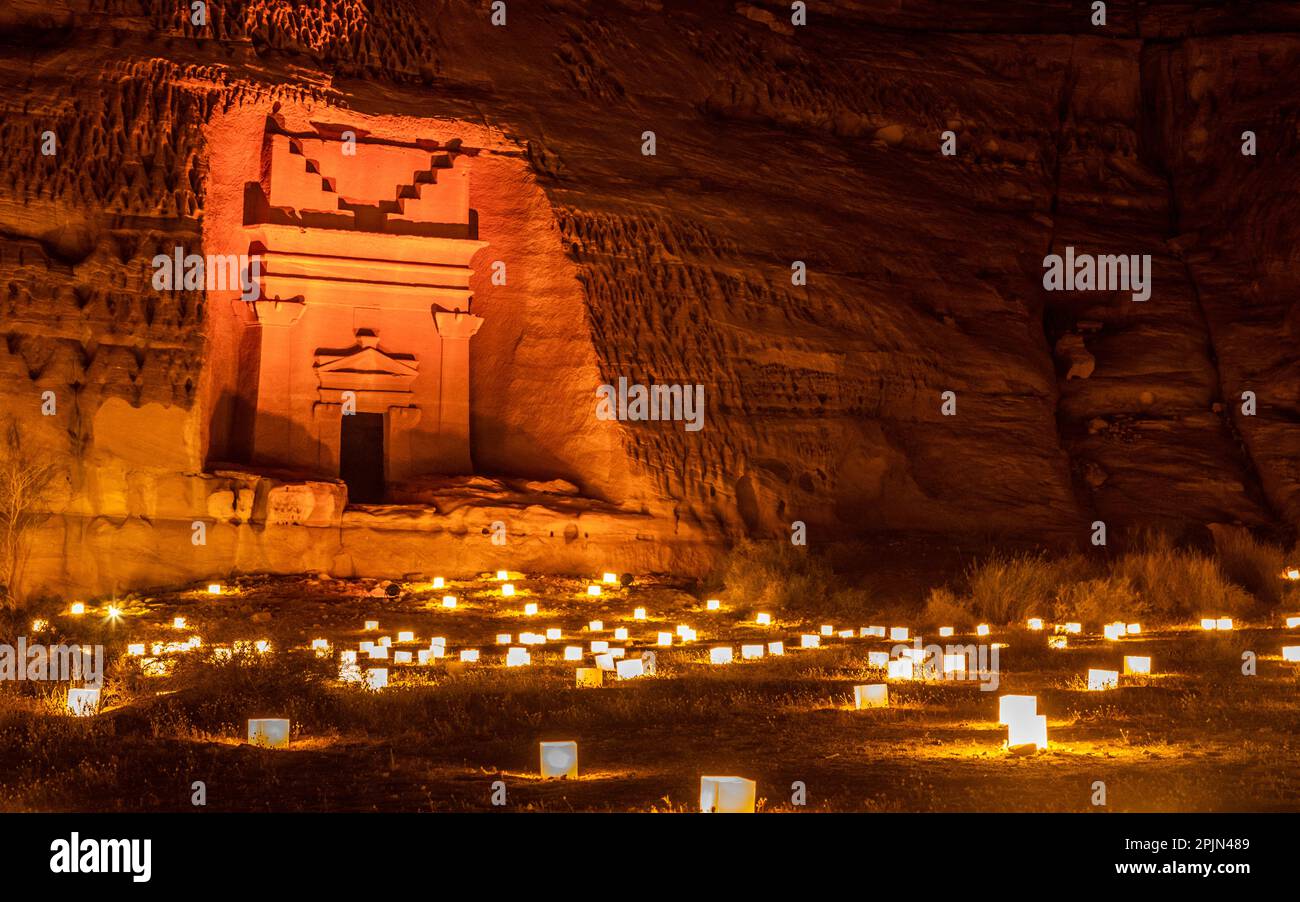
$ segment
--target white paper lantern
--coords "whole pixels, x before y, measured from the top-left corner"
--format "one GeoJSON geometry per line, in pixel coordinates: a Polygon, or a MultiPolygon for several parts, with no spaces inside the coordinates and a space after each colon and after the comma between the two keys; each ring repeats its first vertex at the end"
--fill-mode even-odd
{"type": "Polygon", "coordinates": [[[392,645],[392,641],[391,637],[387,636],[383,636],[378,639],[378,644],[384,647],[388,647],[392,645]]]}
{"type": "Polygon", "coordinates": [[[820,634],[826,637],[830,637],[834,635],[834,627],[831,625],[825,625],[825,624],[820,627],[820,634]]]}
{"type": "Polygon", "coordinates": [[[1233,630],[1234,627],[1232,618],[1226,617],[1217,618],[1216,624],[1216,628],[1221,631],[1228,630],[1233,630]]]}
{"type": "Polygon", "coordinates": [[[186,629],[186,618],[177,616],[173,620],[173,628],[178,629],[186,629]]]}
{"type": "Polygon", "coordinates": [[[955,631],[953,627],[949,626],[941,627],[938,632],[939,636],[944,638],[953,636],[955,631]]]}
{"type": "Polygon", "coordinates": [[[673,634],[669,632],[659,632],[657,638],[657,645],[665,647],[673,645],[673,634]]]}
{"type": "Polygon", "coordinates": [[[709,611],[715,611],[720,610],[720,600],[716,599],[710,599],[706,601],[706,609],[709,611]]]}
{"type": "Polygon", "coordinates": [[[603,621],[597,620],[589,621],[588,628],[589,632],[599,632],[604,630],[603,621]]]}
{"type": "Polygon", "coordinates": [[[850,629],[846,630],[843,630],[838,633],[838,637],[845,640],[854,638],[856,634],[854,630],[850,629]]]}
{"type": "Polygon", "coordinates": [[[1300,627],[1300,616],[1288,616],[1285,621],[1286,627],[1290,629],[1300,627]]]}
{"type": "Polygon", "coordinates": [[[1104,639],[1114,641],[1123,637],[1126,633],[1126,626],[1122,623],[1113,623],[1104,625],[1103,630],[1104,639]]]}
{"type": "Polygon", "coordinates": [[[413,631],[399,631],[397,641],[400,643],[410,643],[415,641],[415,636],[413,631]]]}
{"type": "Polygon", "coordinates": [[[697,633],[693,628],[687,627],[681,635],[682,642],[687,643],[696,641],[697,637],[697,633]]]}
{"type": "Polygon", "coordinates": [[[512,647],[507,650],[506,667],[514,667],[525,666],[531,663],[531,657],[527,649],[522,647],[512,647]]]}
{"type": "Polygon", "coordinates": [[[74,716],[91,716],[97,713],[99,707],[101,691],[99,688],[69,688],[67,699],[67,709],[74,716]]]}
{"type": "Polygon", "coordinates": [[[600,585],[592,584],[587,587],[587,595],[593,597],[599,597],[602,593],[600,585]]]}
{"type": "Polygon", "coordinates": [[[1125,626],[1125,630],[1128,635],[1136,635],[1141,633],[1141,627],[1139,623],[1127,623],[1125,626]]]}
{"type": "Polygon", "coordinates": [[[768,613],[758,613],[756,617],[756,623],[761,626],[769,626],[771,623],[771,615],[768,613]]]}
{"type": "Polygon", "coordinates": [[[733,649],[730,647],[715,647],[710,650],[710,660],[712,664],[718,665],[731,663],[733,659],[733,649]]]}
{"type": "Polygon", "coordinates": [[[1067,646],[1068,638],[1064,635],[1056,635],[1048,637],[1048,649],[1065,649],[1067,646]]]}
{"type": "Polygon", "coordinates": [[[1032,631],[1040,631],[1044,629],[1044,621],[1040,618],[1035,617],[1033,618],[1029,618],[1027,622],[1028,629],[1032,631]]]}
{"type": "Polygon", "coordinates": [[[1063,631],[1068,634],[1082,634],[1082,627],[1081,623],[1075,622],[1070,622],[1063,625],[1063,631]]]}
{"type": "Polygon", "coordinates": [[[221,595],[223,590],[221,584],[215,584],[209,584],[207,589],[208,593],[212,595],[221,595]]]}
{"type": "Polygon", "coordinates": [[[459,654],[459,660],[464,663],[477,663],[480,657],[480,653],[478,649],[462,649],[459,654]]]}
{"type": "Polygon", "coordinates": [[[614,635],[614,641],[627,641],[629,634],[627,628],[623,627],[615,628],[614,635]]]}
{"type": "Polygon", "coordinates": [[[545,634],[547,641],[558,641],[562,639],[562,630],[559,628],[548,628],[545,634]]]}
{"type": "Polygon", "coordinates": [[[636,608],[633,615],[634,619],[639,621],[643,621],[647,619],[647,613],[645,608],[636,608]]]}
{"type": "Polygon", "coordinates": [[[569,661],[581,661],[583,658],[583,649],[579,646],[567,646],[564,650],[564,660],[569,661]]]}
{"type": "Polygon", "coordinates": [[[510,645],[513,641],[512,634],[497,634],[495,641],[497,645],[510,645]]]}
{"type": "Polygon", "coordinates": [[[1300,663],[1300,646],[1284,646],[1281,650],[1283,661],[1291,663],[1300,663]]]}
{"type": "Polygon", "coordinates": [[[289,748],[290,723],[288,719],[267,718],[269,719],[249,719],[247,723],[248,733],[248,742],[253,745],[269,748],[289,748]]]}
{"type": "Polygon", "coordinates": [[[873,637],[880,638],[884,638],[886,635],[886,628],[882,626],[872,626],[868,628],[868,634],[873,637]]]}
{"type": "Polygon", "coordinates": [[[703,776],[701,780],[700,811],[706,813],[752,813],[755,809],[756,785],[752,780],[736,777],[703,776]]]}
{"type": "Polygon", "coordinates": [[[854,693],[855,709],[860,710],[888,706],[888,685],[883,683],[854,686],[854,693]]]}
{"type": "Polygon", "coordinates": [[[870,651],[868,654],[868,665],[871,667],[876,667],[880,668],[887,667],[890,659],[889,653],[885,651],[870,651]]]}
{"type": "Polygon", "coordinates": [[[1008,723],[1008,748],[1014,748],[1031,744],[1039,750],[1047,748],[1047,719],[1045,715],[1028,715],[1014,719],[1008,723]]]}
{"type": "Polygon", "coordinates": [[[1088,669],[1087,683],[1089,691],[1101,691],[1116,688],[1118,684],[1119,675],[1117,671],[1100,669],[1088,669]]]}
{"type": "Polygon", "coordinates": [[[446,637],[432,637],[430,641],[430,648],[436,648],[441,647],[445,649],[447,642],[446,637]]]}
{"type": "Polygon", "coordinates": [[[541,634],[529,632],[524,632],[519,635],[519,643],[525,645],[544,645],[546,641],[545,635],[541,634]]]}
{"type": "Polygon", "coordinates": [[[496,579],[499,581],[505,581],[509,579],[509,575],[508,571],[504,570],[498,570],[496,573],[496,579]]]}
{"type": "Polygon", "coordinates": [[[607,653],[596,655],[594,658],[597,668],[603,671],[616,671],[616,661],[612,655],[607,653]]]}
{"type": "Polygon", "coordinates": [[[389,650],[387,646],[372,645],[369,651],[368,657],[371,659],[389,659],[389,650]]]}
{"type": "Polygon", "coordinates": [[[596,654],[608,652],[609,646],[609,641],[605,640],[592,640],[590,643],[590,649],[592,653],[596,654]]]}
{"type": "Polygon", "coordinates": [[[892,627],[889,631],[889,638],[893,641],[906,641],[909,637],[909,629],[906,627],[892,627]]]}
{"type": "Polygon", "coordinates": [[[942,671],[945,675],[950,674],[964,673],[966,670],[967,659],[965,654],[944,654],[942,657],[942,671]]]}
{"type": "Polygon", "coordinates": [[[774,641],[767,644],[768,655],[779,656],[783,656],[784,652],[784,646],[782,641],[774,641]]]}
{"type": "Polygon", "coordinates": [[[1123,660],[1123,672],[1130,675],[1145,674],[1151,674],[1151,658],[1148,656],[1125,656],[1123,660]]]}
{"type": "Polygon", "coordinates": [[[513,584],[507,583],[502,585],[501,590],[503,597],[513,597],[515,593],[515,588],[513,584]]]}
{"type": "Polygon", "coordinates": [[[367,620],[364,625],[365,631],[377,631],[379,628],[379,622],[376,620],[367,620]]]}
{"type": "Polygon", "coordinates": [[[800,638],[800,647],[805,649],[812,648],[818,648],[820,645],[820,637],[814,634],[803,634],[800,638]]]}
{"type": "Polygon", "coordinates": [[[1200,621],[1201,629],[1208,631],[1212,631],[1217,629],[1217,621],[1213,618],[1202,618],[1200,621]]]}
{"type": "Polygon", "coordinates": [[[1004,695],[999,697],[999,710],[998,723],[1005,726],[1015,720],[1037,715],[1037,697],[1033,695],[1004,695]]]}
{"type": "Polygon", "coordinates": [[[913,679],[913,664],[912,660],[905,658],[898,658],[900,659],[890,660],[887,665],[887,678],[893,680],[909,680],[913,679]]]}
{"type": "Polygon", "coordinates": [[[537,615],[539,609],[538,604],[534,602],[530,602],[525,605],[525,610],[524,612],[526,616],[533,616],[537,615]]]}
{"type": "MultiPolygon", "coordinates": [[[[420,649],[417,653],[417,661],[419,665],[424,666],[429,664],[433,658],[433,649],[420,649]]],[[[400,660],[395,659],[395,663],[400,663],[400,660]]]]}
{"type": "Polygon", "coordinates": [[[643,661],[639,658],[631,658],[616,661],[616,672],[619,679],[623,680],[636,678],[644,675],[644,666],[643,661]]]}
{"type": "Polygon", "coordinates": [[[440,589],[445,587],[445,581],[443,577],[439,576],[434,578],[432,584],[432,589],[440,589]]]}
{"type": "Polygon", "coordinates": [[[393,655],[393,662],[396,664],[408,664],[412,663],[412,653],[409,651],[395,651],[393,655]]]}
{"type": "Polygon", "coordinates": [[[616,573],[610,572],[604,572],[602,575],[602,582],[606,584],[614,584],[618,583],[618,577],[616,573]]]}
{"type": "Polygon", "coordinates": [[[443,608],[448,609],[455,609],[458,603],[456,597],[448,595],[443,597],[441,603],[443,608]]]}
{"type": "Polygon", "coordinates": [[[564,778],[576,779],[578,775],[577,764],[577,743],[573,741],[540,742],[540,765],[541,775],[543,779],[564,778]]]}
{"type": "Polygon", "coordinates": [[[366,670],[366,683],[368,688],[373,691],[378,691],[388,686],[388,672],[387,668],[370,668],[366,670]]]}
{"type": "Polygon", "coordinates": [[[742,658],[748,660],[759,659],[764,656],[764,646],[761,644],[745,644],[741,646],[742,658]]]}
{"type": "Polygon", "coordinates": [[[990,628],[988,624],[979,624],[976,628],[976,632],[978,636],[988,636],[990,633],[990,628]]]}
{"type": "Polygon", "coordinates": [[[127,645],[127,654],[130,656],[144,656],[146,647],[144,643],[133,643],[127,645]]]}

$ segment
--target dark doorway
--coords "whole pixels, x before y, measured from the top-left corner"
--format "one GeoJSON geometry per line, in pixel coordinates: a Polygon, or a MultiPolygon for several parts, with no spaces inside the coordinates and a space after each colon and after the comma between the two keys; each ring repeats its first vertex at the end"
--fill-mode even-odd
{"type": "Polygon", "coordinates": [[[356,413],[342,416],[339,464],[339,476],[348,486],[348,503],[382,503],[384,498],[384,414],[366,413],[356,413]]]}

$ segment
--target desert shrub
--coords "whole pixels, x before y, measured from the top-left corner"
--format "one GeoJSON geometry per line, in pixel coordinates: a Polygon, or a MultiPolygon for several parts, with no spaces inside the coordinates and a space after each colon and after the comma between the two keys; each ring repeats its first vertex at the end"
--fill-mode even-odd
{"type": "Polygon", "coordinates": [[[1145,538],[1140,548],[1126,554],[1118,560],[1113,568],[1114,575],[1127,579],[1139,594],[1143,608],[1149,615],[1168,620],[1209,615],[1242,613],[1250,607],[1252,598],[1245,590],[1229,581],[1216,559],[1199,552],[1176,547],[1173,542],[1163,535],[1152,535],[1145,538]]]}
{"type": "Polygon", "coordinates": [[[923,617],[925,623],[934,626],[969,626],[972,620],[969,610],[963,606],[961,599],[947,586],[940,586],[931,589],[926,601],[923,617]]]}
{"type": "Polygon", "coordinates": [[[970,566],[967,572],[968,593],[960,599],[961,605],[970,615],[991,623],[1005,624],[1050,610],[1052,604],[1063,587],[1086,577],[1093,569],[1081,556],[1073,555],[1053,559],[1041,554],[995,554],[970,566]]]}
{"type": "Polygon", "coordinates": [[[1216,555],[1225,576],[1235,584],[1247,590],[1263,603],[1272,606],[1277,605],[1283,597],[1284,584],[1280,575],[1286,566],[1287,556],[1283,548],[1257,539],[1244,527],[1216,526],[1211,529],[1214,538],[1216,555]]]}
{"type": "Polygon", "coordinates": [[[832,607],[853,603],[854,599],[837,589],[834,572],[827,562],[804,549],[783,541],[757,542],[747,540],[736,544],[720,569],[728,600],[736,607],[795,613],[829,613],[832,607]]]}
{"type": "Polygon", "coordinates": [[[1062,585],[1050,609],[1056,621],[1077,621],[1083,623],[1108,623],[1120,620],[1128,621],[1143,616],[1146,612],[1144,604],[1129,579],[1123,576],[1103,576],[1097,578],[1080,580],[1062,585]]]}

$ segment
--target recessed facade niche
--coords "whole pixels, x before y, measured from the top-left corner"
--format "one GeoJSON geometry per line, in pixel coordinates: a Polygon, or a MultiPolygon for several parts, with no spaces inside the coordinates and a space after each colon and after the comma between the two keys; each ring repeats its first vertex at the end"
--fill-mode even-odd
{"type": "Polygon", "coordinates": [[[345,479],[351,502],[382,502],[385,486],[420,474],[472,474],[470,368],[472,340],[484,321],[471,310],[470,261],[487,243],[478,239],[476,216],[469,206],[469,182],[474,154],[455,144],[381,142],[345,129],[293,133],[270,118],[263,136],[261,178],[244,186],[244,230],[249,258],[260,260],[259,299],[240,303],[238,402],[232,419],[236,456],[255,468],[345,479]]]}

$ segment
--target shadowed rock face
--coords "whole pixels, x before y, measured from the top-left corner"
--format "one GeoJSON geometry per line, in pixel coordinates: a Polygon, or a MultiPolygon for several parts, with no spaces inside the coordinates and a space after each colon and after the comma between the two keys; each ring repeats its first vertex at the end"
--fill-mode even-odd
{"type": "MultiPolygon", "coordinates": [[[[568,480],[589,495],[718,540],[783,532],[802,519],[815,539],[891,529],[1080,540],[1095,518],[1123,527],[1237,521],[1254,526],[1300,524],[1300,313],[1292,283],[1300,219],[1292,212],[1300,129],[1300,15],[1291,4],[1259,2],[1229,12],[1189,3],[1109,3],[1109,25],[1092,27],[1086,3],[827,3],[795,29],[786,3],[510,3],[507,27],[493,27],[481,2],[214,2],[201,29],[171,0],[8,3],[0,65],[0,275],[2,279],[0,393],[49,446],[69,457],[65,510],[88,518],[141,516],[144,463],[120,464],[93,428],[109,399],[173,410],[158,422],[181,436],[162,470],[199,472],[211,449],[209,379],[234,377],[205,294],[153,292],[148,260],[180,243],[202,247],[219,117],[257,118],[277,104],[301,121],[406,123],[406,131],[494,133],[502,178],[518,178],[528,237],[514,248],[545,290],[495,295],[484,279],[475,302],[535,324],[499,340],[522,364],[474,371],[476,457],[502,476],[568,480]],[[598,423],[573,411],[617,378],[706,385],[706,425],[598,423]],[[1152,297],[1136,304],[1127,292],[1044,292],[1043,256],[1069,248],[1096,254],[1151,255],[1152,297]],[[556,326],[545,305],[569,291],[577,300],[556,326]],[[40,392],[59,393],[59,416],[39,417],[40,392]],[[44,130],[56,132],[59,154],[39,155],[44,130]],[[792,261],[807,263],[807,286],[791,284],[792,261]],[[1241,154],[1244,130],[1256,132],[1258,155],[1241,154]],[[955,133],[956,156],[939,154],[942,132],[955,133]],[[1257,394],[1258,414],[1241,415],[1244,391],[1257,394]],[[581,430],[581,455],[564,446],[569,429],[581,430]],[[956,393],[956,416],[940,414],[945,391],[956,393]],[[655,132],[656,156],[641,155],[646,130],[655,132]]],[[[184,521],[191,498],[166,515],[184,521]]]]}

